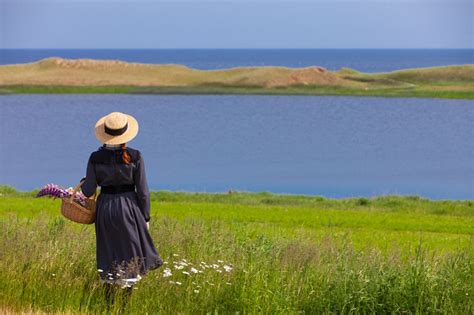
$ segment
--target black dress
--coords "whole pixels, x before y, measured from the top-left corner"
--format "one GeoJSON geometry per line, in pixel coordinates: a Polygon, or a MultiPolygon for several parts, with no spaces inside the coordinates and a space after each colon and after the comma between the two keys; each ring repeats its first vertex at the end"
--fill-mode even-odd
{"type": "Polygon", "coordinates": [[[137,281],[150,270],[156,269],[164,264],[157,251],[145,223],[150,221],[150,197],[144,167],[144,161],[139,151],[131,148],[126,149],[132,160],[127,166],[122,159],[122,149],[103,146],[89,156],[85,180],[81,188],[84,195],[88,197],[93,195],[98,186],[101,186],[101,192],[97,198],[95,226],[96,236],[96,249],[97,267],[102,281],[123,284],[123,279],[133,279],[137,281]]]}

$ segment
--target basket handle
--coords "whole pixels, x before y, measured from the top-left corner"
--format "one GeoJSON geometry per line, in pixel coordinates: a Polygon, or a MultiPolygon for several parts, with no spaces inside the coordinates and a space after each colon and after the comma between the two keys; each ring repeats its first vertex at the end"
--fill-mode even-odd
{"type": "Polygon", "coordinates": [[[80,188],[82,186],[83,182],[80,182],[79,184],[74,187],[70,197],[70,201],[73,201],[73,199],[75,195],[80,188]]]}
{"type": "MultiPolygon", "coordinates": [[[[75,195],[78,191],[84,182],[83,180],[82,182],[81,182],[73,188],[73,190],[71,194],[70,201],[72,201],[75,195]]],[[[97,196],[97,189],[96,189],[91,197],[95,200],[97,196]]]]}
{"type": "Polygon", "coordinates": [[[93,198],[95,200],[96,200],[97,194],[97,190],[96,188],[92,196],[90,197],[93,198]]]}

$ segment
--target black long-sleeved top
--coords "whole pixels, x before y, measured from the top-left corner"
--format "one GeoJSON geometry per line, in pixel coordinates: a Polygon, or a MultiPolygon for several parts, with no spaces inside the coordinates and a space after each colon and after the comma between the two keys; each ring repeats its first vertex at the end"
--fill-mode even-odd
{"type": "Polygon", "coordinates": [[[122,160],[122,148],[107,148],[103,146],[90,155],[87,166],[85,180],[81,188],[84,195],[88,197],[92,196],[98,186],[110,186],[135,184],[138,203],[139,207],[145,218],[146,222],[150,221],[150,196],[145,171],[143,158],[140,151],[127,147],[126,149],[131,158],[130,164],[125,164],[122,160]]]}

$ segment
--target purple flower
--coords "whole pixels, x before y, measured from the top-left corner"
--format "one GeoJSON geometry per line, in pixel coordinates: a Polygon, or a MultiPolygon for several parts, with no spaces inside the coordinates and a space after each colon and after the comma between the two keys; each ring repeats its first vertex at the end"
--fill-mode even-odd
{"type": "MultiPolygon", "coordinates": [[[[47,197],[58,198],[70,198],[72,191],[71,192],[62,188],[55,184],[48,184],[42,188],[35,197],[49,196],[47,197]]],[[[84,206],[85,206],[85,201],[86,197],[84,196],[82,192],[78,191],[74,196],[74,200],[84,206]]]]}

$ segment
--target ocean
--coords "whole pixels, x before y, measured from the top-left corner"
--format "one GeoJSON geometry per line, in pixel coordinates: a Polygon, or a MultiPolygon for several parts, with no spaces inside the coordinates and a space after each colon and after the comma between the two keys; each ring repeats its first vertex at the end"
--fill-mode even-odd
{"type": "Polygon", "coordinates": [[[159,50],[149,49],[141,50],[137,49],[125,50],[117,49],[95,50],[8,50],[2,49],[0,53],[0,64],[10,64],[34,62],[49,57],[105,59],[109,59],[152,64],[156,63],[175,64],[182,64],[192,68],[201,69],[219,69],[235,67],[260,66],[274,66],[297,67],[321,66],[331,70],[337,70],[346,67],[365,72],[383,72],[411,68],[426,67],[474,63],[474,49],[413,49],[409,50],[399,49],[178,49],[167,49],[159,50]]]}

